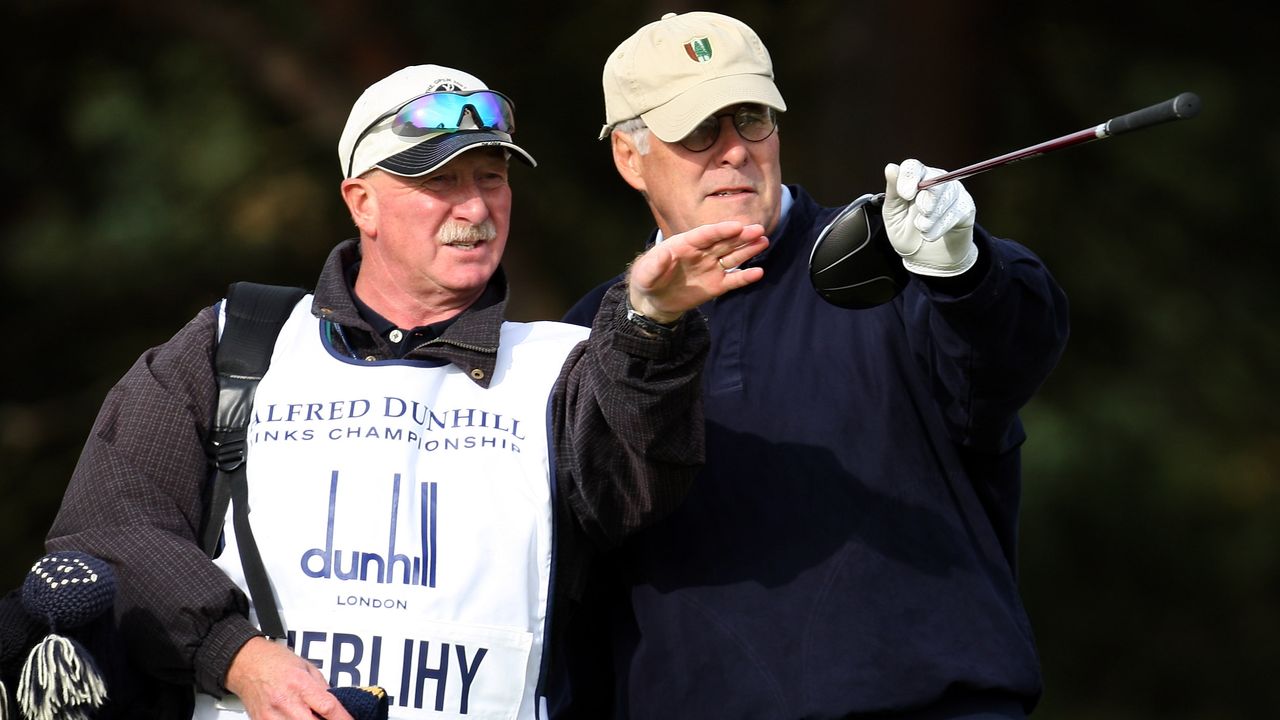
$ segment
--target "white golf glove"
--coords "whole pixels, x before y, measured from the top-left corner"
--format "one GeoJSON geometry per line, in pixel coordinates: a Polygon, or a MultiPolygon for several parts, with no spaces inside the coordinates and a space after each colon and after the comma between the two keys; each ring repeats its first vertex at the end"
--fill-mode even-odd
{"type": "Polygon", "coordinates": [[[944,174],[942,170],[926,167],[916,159],[907,159],[900,165],[891,163],[885,167],[886,190],[882,213],[888,237],[908,270],[921,275],[948,277],[962,274],[976,263],[978,250],[973,240],[976,207],[971,197],[959,181],[949,181],[920,191],[916,188],[923,179],[944,174]]]}

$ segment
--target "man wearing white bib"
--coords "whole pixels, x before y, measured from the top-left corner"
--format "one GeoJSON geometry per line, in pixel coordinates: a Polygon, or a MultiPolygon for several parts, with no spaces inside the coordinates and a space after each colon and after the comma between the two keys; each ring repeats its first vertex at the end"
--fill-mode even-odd
{"type": "Polygon", "coordinates": [[[667,513],[682,499],[703,458],[700,377],[709,341],[706,324],[694,307],[761,278],[760,269],[726,273],[766,247],[762,226],[727,221],[675,236],[633,261],[626,279],[609,291],[591,330],[552,322],[514,323],[503,320],[508,291],[501,266],[511,211],[508,159],[536,164],[515,142],[512,102],[468,73],[432,64],[403,68],[368,88],[354,105],[338,146],[342,195],[360,235],[334,248],[315,286],[286,320],[253,401],[246,463],[251,527],[285,636],[268,638],[259,627],[230,514],[224,524],[224,549],[211,561],[197,542],[209,472],[203,452],[217,396],[212,360],[224,319],[222,304],[204,310],[168,342],[145,353],[105,400],[48,539],[49,550],[76,549],[110,561],[118,575],[115,627],[151,698],[122,693],[114,712],[204,718],[350,718],[329,688],[374,685],[387,689],[391,718],[534,718],[540,715],[540,682],[556,655],[555,633],[578,597],[587,558],[667,513]]]}

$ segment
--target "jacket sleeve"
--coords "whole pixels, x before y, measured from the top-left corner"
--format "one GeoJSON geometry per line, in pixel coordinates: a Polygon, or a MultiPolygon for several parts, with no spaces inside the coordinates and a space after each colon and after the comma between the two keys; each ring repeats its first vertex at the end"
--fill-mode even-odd
{"type": "Polygon", "coordinates": [[[932,394],[959,446],[974,452],[1000,454],[1017,446],[1024,438],[1016,412],[1028,402],[1058,362],[1067,341],[1069,325],[1067,297],[1038,257],[1030,250],[1014,242],[993,237],[979,226],[974,233],[980,250],[980,277],[970,281],[960,294],[952,293],[956,286],[914,278],[903,296],[903,310],[913,352],[933,381],[932,394]]]}
{"type": "Polygon", "coordinates": [[[556,443],[557,487],[575,525],[598,550],[612,547],[627,535],[667,514],[683,499],[705,458],[705,433],[701,391],[701,377],[709,345],[709,333],[704,317],[697,311],[686,312],[670,335],[649,335],[626,318],[626,283],[617,283],[605,294],[588,339],[575,349],[563,368],[551,403],[556,443]]]}
{"type": "Polygon", "coordinates": [[[248,600],[204,554],[196,542],[209,470],[203,448],[216,398],[212,359],[217,321],[213,309],[208,307],[167,342],[144,353],[107,395],[80,457],[46,542],[49,551],[79,550],[111,562],[117,574],[116,629],[134,665],[158,679],[222,696],[225,673],[235,653],[250,638],[261,633],[247,620],[248,600]]]}

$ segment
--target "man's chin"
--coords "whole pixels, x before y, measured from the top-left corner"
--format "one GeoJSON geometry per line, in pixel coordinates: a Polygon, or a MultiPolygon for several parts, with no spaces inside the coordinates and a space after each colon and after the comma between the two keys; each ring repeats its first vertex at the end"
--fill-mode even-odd
{"type": "Polygon", "coordinates": [[[770,213],[761,200],[760,196],[751,194],[745,194],[738,196],[714,196],[708,197],[700,214],[705,223],[733,220],[747,224],[758,224],[768,227],[772,220],[774,213],[770,213]]]}

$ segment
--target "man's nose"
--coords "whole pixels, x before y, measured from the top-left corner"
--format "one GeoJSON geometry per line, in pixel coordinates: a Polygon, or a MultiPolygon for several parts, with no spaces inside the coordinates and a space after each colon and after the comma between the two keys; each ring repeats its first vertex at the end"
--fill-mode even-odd
{"type": "Polygon", "coordinates": [[[721,125],[719,135],[713,149],[719,164],[734,167],[740,167],[745,164],[749,156],[746,145],[747,141],[738,133],[732,116],[725,116],[720,118],[721,125]]]}
{"type": "Polygon", "coordinates": [[[473,183],[468,183],[458,189],[458,195],[454,198],[453,211],[453,219],[466,221],[472,224],[478,224],[489,218],[489,209],[479,188],[473,183]]]}

